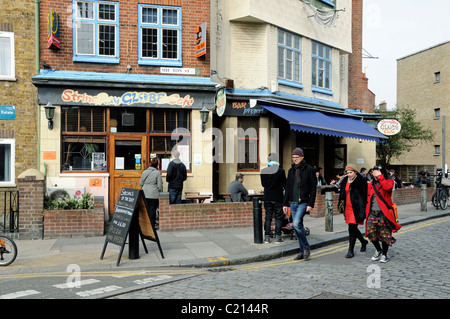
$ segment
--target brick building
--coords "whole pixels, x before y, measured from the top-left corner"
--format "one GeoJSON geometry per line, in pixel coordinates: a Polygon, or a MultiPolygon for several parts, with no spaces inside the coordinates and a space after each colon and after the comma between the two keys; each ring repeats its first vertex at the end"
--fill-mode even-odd
{"type": "MultiPolygon", "coordinates": [[[[152,157],[159,157],[164,177],[172,148],[177,147],[189,171],[183,190],[217,194],[225,191],[227,185],[237,172],[245,172],[247,189],[260,189],[259,171],[264,166],[271,147],[279,141],[279,151],[284,168],[290,165],[290,153],[295,146],[304,147],[310,164],[323,167],[328,182],[349,161],[363,166],[375,163],[375,141],[384,137],[361,121],[362,116],[348,112],[350,71],[348,67],[348,57],[352,50],[352,1],[314,0],[311,5],[297,0],[287,0],[282,3],[266,0],[141,0],[114,1],[86,0],[41,0],[40,5],[40,72],[32,78],[38,90],[39,119],[39,168],[46,171],[48,189],[82,190],[104,197],[106,211],[111,214],[122,187],[139,188],[138,180],[152,157]],[[322,18],[316,8],[328,10],[336,24],[325,26],[318,23],[322,18]],[[45,107],[55,112],[50,126],[45,115],[45,107]],[[291,120],[290,115],[295,113],[295,119],[308,117],[307,124],[291,120]],[[209,120],[202,120],[202,113],[209,113],[209,120]],[[273,128],[279,130],[279,135],[270,135],[273,128]]],[[[361,79],[361,68],[356,72],[361,79]]]]}
{"type": "Polygon", "coordinates": [[[447,77],[450,72],[450,40],[397,59],[397,107],[413,109],[424,128],[433,130],[435,139],[431,142],[421,142],[414,146],[411,151],[402,155],[394,160],[393,164],[396,165],[404,181],[413,181],[419,170],[426,170],[433,174],[437,168],[442,168],[445,154],[445,164],[449,164],[450,154],[450,136],[449,123],[450,107],[449,103],[450,97],[450,85],[447,77]],[[446,117],[445,132],[445,146],[443,140],[444,116],[446,117]]]}
{"type": "Polygon", "coordinates": [[[34,27],[35,21],[34,6],[25,0],[3,1],[0,13],[0,135],[0,188],[4,190],[16,189],[17,176],[26,169],[37,167],[37,121],[38,115],[36,101],[36,89],[31,82],[31,76],[36,74],[35,42],[34,27]]]}

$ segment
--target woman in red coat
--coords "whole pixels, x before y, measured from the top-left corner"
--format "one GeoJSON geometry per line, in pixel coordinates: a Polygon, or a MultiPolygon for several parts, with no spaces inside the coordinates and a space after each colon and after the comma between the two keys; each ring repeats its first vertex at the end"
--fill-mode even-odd
{"type": "Polygon", "coordinates": [[[344,171],[347,176],[343,178],[340,184],[340,194],[339,198],[340,202],[343,202],[344,208],[344,213],[345,221],[348,225],[349,239],[349,248],[345,257],[350,258],[354,257],[354,248],[357,238],[361,243],[361,247],[360,251],[365,252],[368,241],[364,239],[358,228],[358,225],[363,225],[366,214],[366,206],[367,190],[368,186],[365,178],[359,173],[354,165],[348,164],[344,171]]]}
{"type": "Polygon", "coordinates": [[[371,260],[379,260],[384,263],[388,261],[387,254],[388,248],[396,241],[392,234],[400,229],[401,225],[398,224],[393,215],[384,201],[390,206],[392,206],[392,192],[394,185],[394,180],[389,178],[386,170],[380,166],[375,166],[373,169],[374,180],[368,185],[366,213],[366,236],[376,248],[376,251],[371,260]],[[375,191],[375,187],[380,195],[384,200],[380,199],[375,191]]]}

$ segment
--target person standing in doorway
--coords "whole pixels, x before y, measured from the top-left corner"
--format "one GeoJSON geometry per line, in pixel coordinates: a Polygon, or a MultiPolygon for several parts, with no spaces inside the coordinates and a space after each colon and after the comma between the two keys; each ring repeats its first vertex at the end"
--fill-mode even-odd
{"type": "Polygon", "coordinates": [[[150,219],[155,227],[157,218],[156,213],[159,206],[159,193],[163,191],[163,186],[161,172],[157,168],[159,163],[158,159],[154,158],[147,169],[143,171],[140,180],[140,186],[144,193],[145,199],[149,208],[150,219]]]}
{"type": "Polygon", "coordinates": [[[278,156],[275,152],[268,155],[268,166],[261,170],[261,176],[260,174],[261,184],[264,189],[264,196],[265,220],[264,226],[265,236],[264,243],[270,243],[271,224],[273,216],[275,219],[275,233],[276,239],[275,243],[279,244],[285,242],[281,235],[282,233],[281,229],[282,225],[283,211],[282,204],[283,206],[283,193],[286,182],[286,178],[285,171],[280,166],[278,156]]]}
{"type": "Polygon", "coordinates": [[[167,169],[166,180],[168,183],[169,200],[170,204],[180,204],[182,195],[183,183],[187,178],[187,172],[186,167],[179,158],[180,154],[177,150],[173,150],[171,154],[173,160],[169,164],[167,169]]]}
{"type": "Polygon", "coordinates": [[[314,206],[316,194],[317,180],[314,168],[306,163],[303,150],[300,148],[295,148],[292,153],[292,159],[293,163],[291,168],[289,169],[286,184],[285,194],[283,202],[283,211],[287,213],[290,207],[293,220],[293,226],[296,233],[300,248],[300,252],[295,258],[295,260],[304,259],[308,259],[310,255],[310,247],[307,240],[303,224],[303,218],[306,213],[310,213],[314,206]]]}
{"type": "Polygon", "coordinates": [[[366,251],[366,247],[368,243],[364,238],[358,228],[358,225],[363,225],[366,212],[367,190],[368,186],[365,178],[357,172],[356,167],[352,164],[348,164],[345,169],[347,176],[343,180],[340,186],[340,192],[339,201],[343,201],[343,206],[345,221],[348,225],[349,239],[349,246],[348,251],[345,257],[350,258],[354,257],[354,248],[357,238],[361,243],[361,247],[360,251],[362,252],[366,251]]]}

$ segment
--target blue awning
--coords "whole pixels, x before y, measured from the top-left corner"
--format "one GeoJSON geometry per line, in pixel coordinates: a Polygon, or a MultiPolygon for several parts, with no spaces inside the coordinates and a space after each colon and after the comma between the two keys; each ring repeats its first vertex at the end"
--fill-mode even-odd
{"type": "Polygon", "coordinates": [[[319,111],[300,109],[295,109],[271,106],[258,104],[262,107],[274,114],[288,121],[291,129],[304,132],[328,135],[331,136],[370,140],[378,142],[382,139],[386,139],[387,137],[359,119],[343,115],[333,114],[328,114],[319,111]]]}

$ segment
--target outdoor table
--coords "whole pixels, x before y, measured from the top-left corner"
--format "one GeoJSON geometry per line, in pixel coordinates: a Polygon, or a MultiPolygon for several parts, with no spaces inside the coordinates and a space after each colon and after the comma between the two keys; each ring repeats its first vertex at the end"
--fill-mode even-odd
{"type": "Polygon", "coordinates": [[[207,199],[211,198],[211,195],[204,195],[196,194],[198,195],[191,194],[193,195],[186,195],[185,198],[191,200],[195,201],[199,203],[202,203],[207,199]]]}
{"type": "Polygon", "coordinates": [[[265,193],[261,192],[257,192],[252,194],[248,194],[247,197],[251,198],[253,203],[253,211],[254,233],[254,243],[257,244],[262,244],[263,242],[263,231],[262,226],[263,228],[262,215],[262,199],[265,193]]]}

